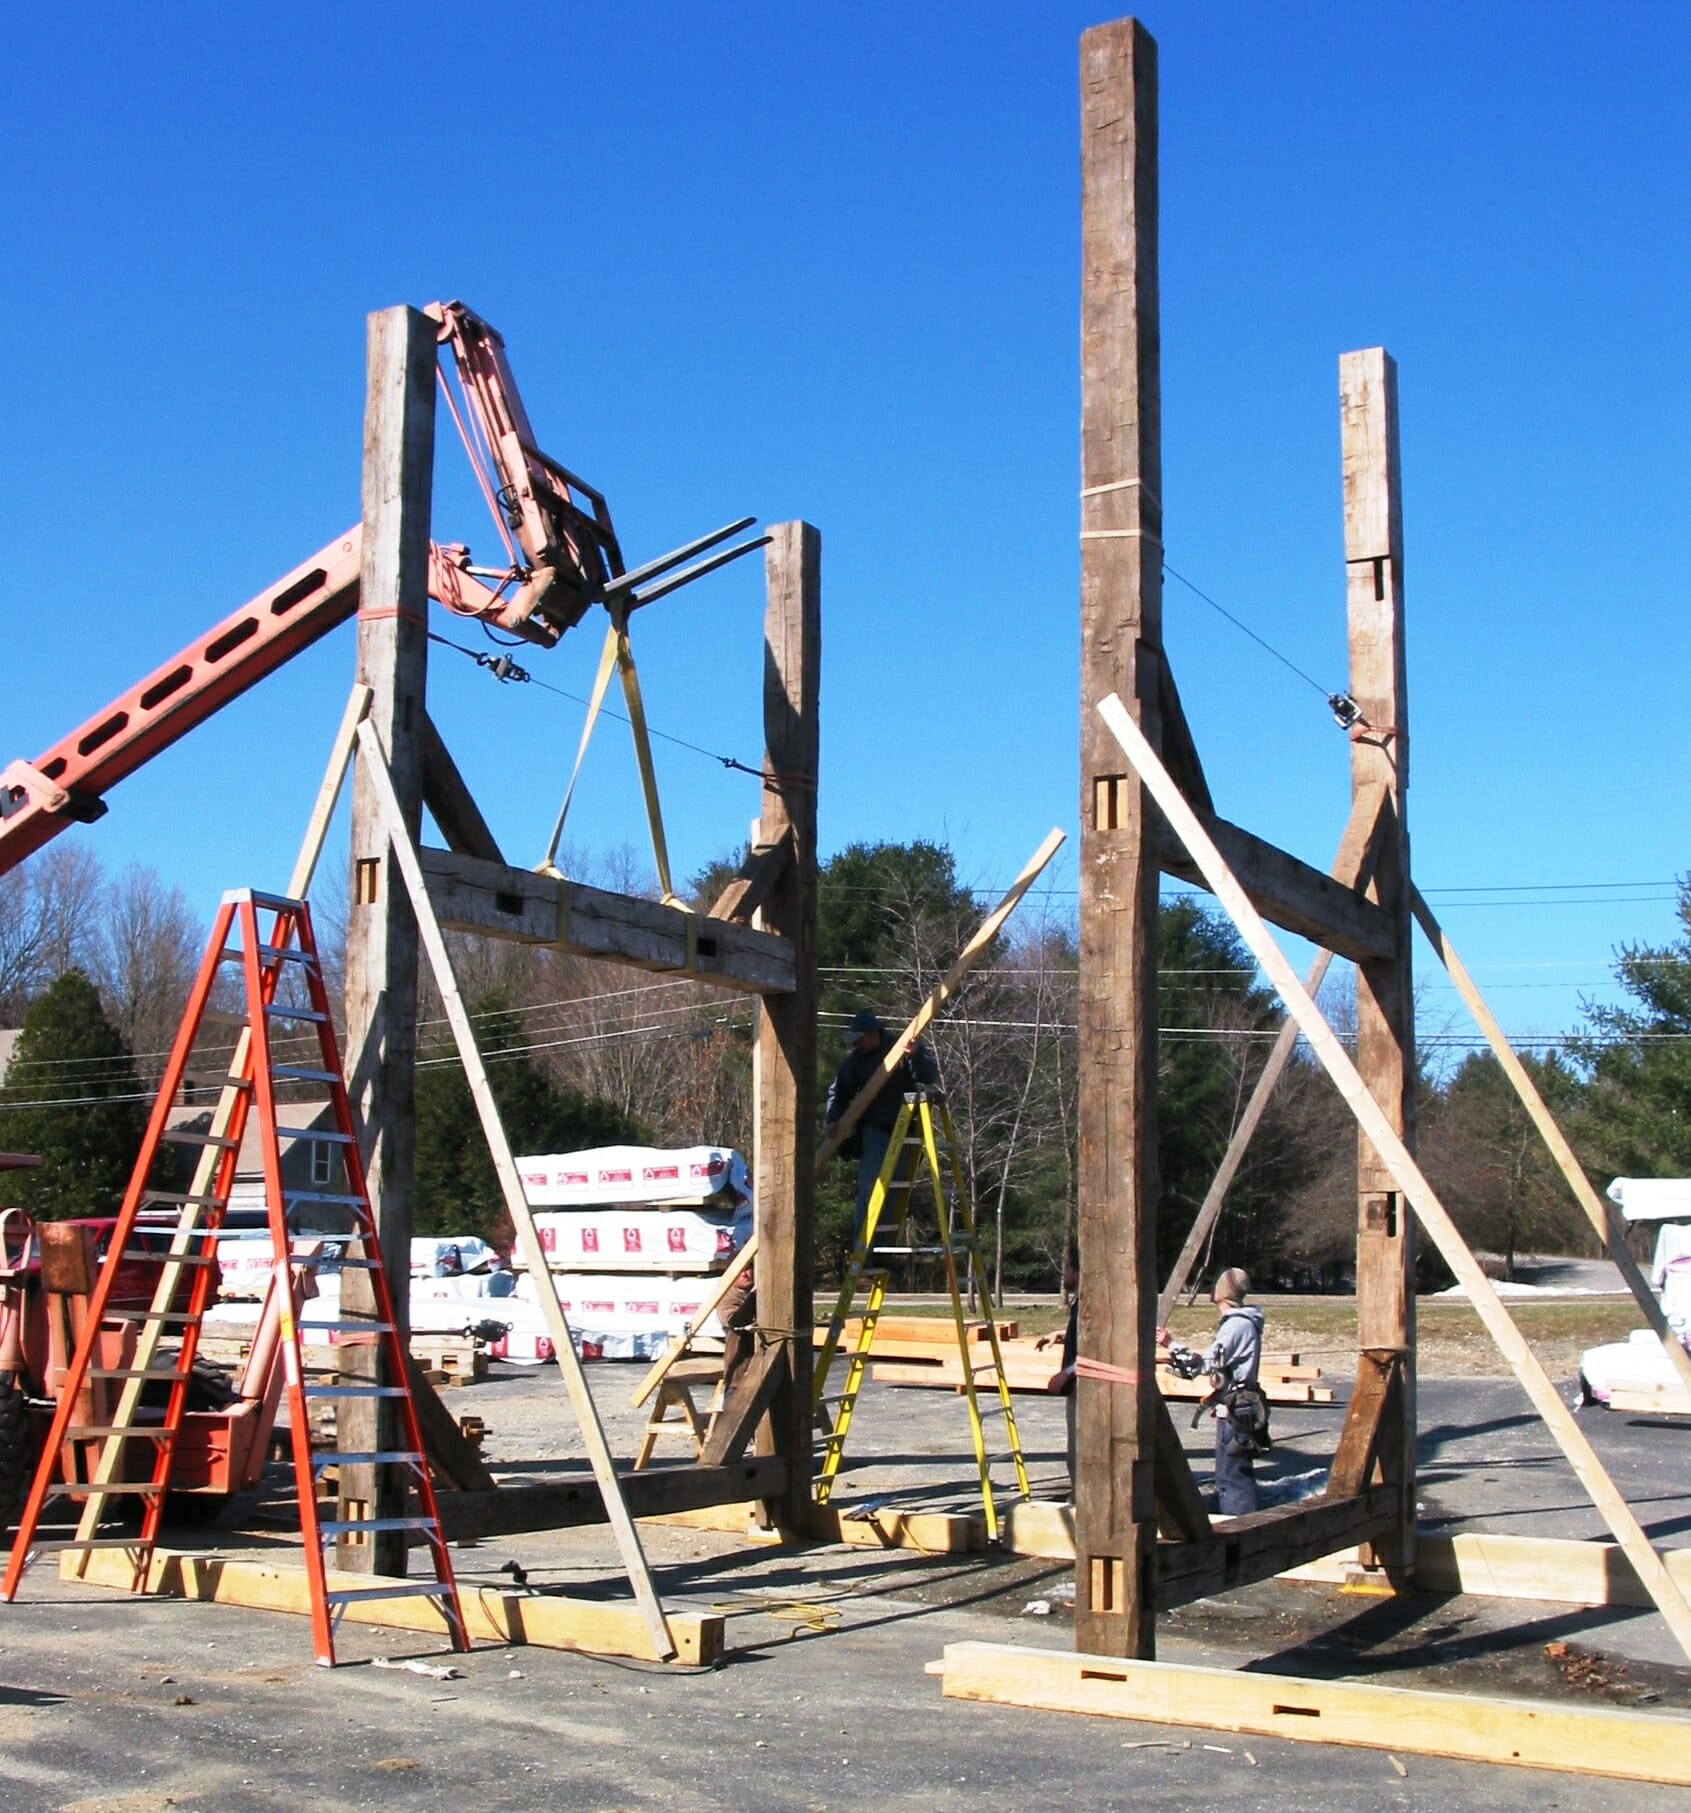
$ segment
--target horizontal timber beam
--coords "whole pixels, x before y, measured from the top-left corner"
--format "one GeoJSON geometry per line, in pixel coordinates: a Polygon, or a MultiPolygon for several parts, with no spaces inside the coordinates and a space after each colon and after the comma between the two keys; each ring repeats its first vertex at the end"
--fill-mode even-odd
{"type": "Polygon", "coordinates": [[[430,898],[441,925],[448,930],[552,946],[573,954],[600,958],[662,973],[691,973],[711,985],[759,996],[792,993],[795,960],[789,941],[754,928],[680,910],[654,901],[437,849],[419,851],[430,898]]]}
{"type": "MultiPolygon", "coordinates": [[[[449,1541],[462,1541],[605,1522],[606,1514],[599,1488],[589,1474],[579,1479],[503,1486],[494,1492],[438,1493],[441,1527],[449,1541]]],[[[739,1501],[778,1497],[786,1490],[787,1462],[780,1456],[751,1457],[722,1467],[674,1466],[618,1475],[629,1514],[638,1519],[739,1501]]]]}
{"type": "Polygon", "coordinates": [[[1394,1528],[1398,1493],[1382,1485],[1349,1498],[1315,1500],[1247,1515],[1212,1525],[1213,1535],[1195,1540],[1157,1545],[1158,1610],[1168,1610],[1215,1593],[1236,1589],[1274,1576],[1342,1548],[1384,1536],[1394,1528]]]}
{"type": "Polygon", "coordinates": [[[1198,1667],[987,1643],[948,1644],[938,1665],[945,1697],[1231,1732],[1673,1784],[1691,1784],[1691,1719],[1676,1713],[1655,1713],[1380,1686],[1372,1683],[1307,1679],[1274,1673],[1198,1667]]]}
{"type": "MultiPolygon", "coordinates": [[[[461,1606],[469,1639],[507,1645],[527,1645],[659,1661],[637,1605],[480,1587],[461,1591],[461,1606]]],[[[158,1549],[149,1559],[144,1589],[149,1594],[304,1615],[311,1611],[309,1585],[303,1568],[158,1549]]],[[[387,1600],[347,1602],[341,1611],[345,1621],[446,1636],[445,1620],[435,1602],[419,1596],[387,1600]]],[[[677,1663],[707,1666],[719,1660],[725,1651],[725,1619],[722,1614],[679,1611],[666,1616],[677,1663]]],[[[130,1551],[112,1550],[89,1556],[81,1579],[132,1591],[135,1572],[130,1551]]],[[[369,1576],[328,1570],[328,1588],[369,1587],[369,1576]]]]}
{"type": "MultiPolygon", "coordinates": [[[[1261,915],[1271,922],[1353,961],[1383,960],[1395,955],[1397,941],[1391,919],[1379,908],[1326,873],[1225,820],[1206,817],[1205,828],[1261,915]]],[[[1173,836],[1165,835],[1159,861],[1163,871],[1196,886],[1207,887],[1202,871],[1173,836]]]]}

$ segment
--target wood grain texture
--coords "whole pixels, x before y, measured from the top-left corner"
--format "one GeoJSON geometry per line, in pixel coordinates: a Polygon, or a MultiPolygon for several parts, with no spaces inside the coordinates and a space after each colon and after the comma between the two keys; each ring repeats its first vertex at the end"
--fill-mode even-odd
{"type": "Polygon", "coordinates": [[[1101,698],[1118,693],[1159,748],[1162,657],[1160,387],[1156,47],[1141,24],[1124,19],[1086,31],[1081,42],[1082,194],[1081,395],[1082,399],[1078,1211],[1081,1275],[1079,1350],[1141,1379],[1133,1390],[1078,1380],[1076,1647],[1119,1656],[1154,1654],[1157,1516],[1156,1459],[1160,1401],[1154,1380],[1157,1212],[1158,826],[1140,785],[1122,761],[1093,709],[1101,698]]]}
{"type": "MultiPolygon", "coordinates": [[[[404,820],[415,838],[422,812],[426,702],[428,581],[437,353],[435,324],[419,312],[401,306],[369,316],[363,462],[363,525],[356,678],[372,692],[366,717],[380,732],[404,820]]],[[[354,769],[351,814],[352,885],[349,891],[345,971],[347,1084],[402,1344],[408,1319],[415,1152],[414,1079],[418,990],[418,938],[409,903],[393,872],[382,813],[366,774],[354,769]]],[[[406,1485],[402,1468],[356,1464],[340,1469],[340,1517],[402,1517],[406,1485]]],[[[391,1450],[402,1446],[393,1400],[343,1400],[337,1415],[337,1441],[343,1451],[391,1450]]],[[[342,1537],[336,1556],[344,1568],[402,1575],[407,1570],[403,1530],[377,1533],[365,1543],[342,1537]]],[[[349,1384],[380,1382],[379,1343],[345,1342],[339,1348],[341,1377],[349,1384]]],[[[343,1285],[342,1312],[349,1319],[375,1317],[375,1298],[366,1274],[351,1270],[343,1285]]]]}
{"type": "Polygon", "coordinates": [[[945,1697],[1313,1742],[1352,1745],[1410,1755],[1432,1755],[1650,1782],[1691,1784],[1691,1719],[1680,1713],[1644,1713],[1551,1702],[1488,1699],[1462,1694],[1161,1663],[1132,1662],[1023,1647],[967,1643],[945,1646],[942,1671],[945,1697]]]}
{"type": "MultiPolygon", "coordinates": [[[[1353,801],[1370,788],[1383,788],[1386,832],[1377,842],[1370,894],[1392,926],[1395,949],[1383,958],[1358,963],[1356,975],[1356,1065],[1368,1090],[1409,1152],[1414,1152],[1416,1074],[1408,824],[1409,753],[1401,493],[1396,365],[1382,347],[1344,354],[1340,361],[1341,440],[1351,697],[1364,716],[1351,735],[1353,801]]],[[[1395,1181],[1372,1141],[1358,1133],[1358,1346],[1401,1349],[1404,1357],[1380,1440],[1388,1474],[1399,1486],[1402,1504],[1401,1530],[1379,1553],[1380,1562],[1402,1570],[1413,1565],[1416,1401],[1414,1268],[1415,1228],[1395,1181]]]]}
{"type": "Polygon", "coordinates": [[[692,973],[713,986],[759,995],[792,993],[796,957],[791,942],[766,930],[686,912],[665,904],[454,852],[424,848],[421,857],[436,915],[445,929],[543,945],[661,973],[692,973]]]}
{"type": "Polygon", "coordinates": [[[810,523],[788,522],[772,526],[765,556],[766,602],[763,701],[766,780],[757,843],[790,849],[790,857],[770,880],[754,920],[760,935],[777,934],[791,964],[788,990],[765,995],[759,1007],[753,1057],[753,1150],[754,1194],[761,1252],[756,1267],[758,1325],[784,1339],[787,1351],[758,1444],[789,1463],[785,1496],[771,1509],[778,1522],[803,1530],[811,1518],[811,1404],[813,1365],[815,1172],[809,1158],[816,1140],[817,1012],[817,807],[820,758],[821,596],[821,536],[810,523]]]}

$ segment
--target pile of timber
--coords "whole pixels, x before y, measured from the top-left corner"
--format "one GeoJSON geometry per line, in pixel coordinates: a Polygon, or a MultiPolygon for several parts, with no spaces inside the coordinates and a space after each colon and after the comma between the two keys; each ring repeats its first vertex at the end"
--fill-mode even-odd
{"type": "MultiPolygon", "coordinates": [[[[871,1352],[875,1360],[924,1362],[957,1358],[956,1328],[950,1315],[902,1316],[884,1314],[878,1318],[871,1352]]],[[[862,1329],[862,1318],[852,1316],[844,1323],[838,1351],[847,1355],[855,1349],[862,1329]]],[[[979,1345],[985,1357],[990,1359],[987,1322],[973,1319],[964,1324],[970,1346],[979,1345]]],[[[1011,1319],[996,1322],[1000,1344],[1010,1343],[1019,1337],[1019,1324],[1011,1319]]],[[[825,1323],[814,1330],[814,1345],[820,1349],[827,1334],[825,1323]]]]}
{"type": "Polygon", "coordinates": [[[1691,1395],[1679,1383],[1667,1384],[1639,1384],[1611,1387],[1607,1405],[1610,1410],[1629,1414],[1691,1416],[1691,1395]]]}
{"type": "MultiPolygon", "coordinates": [[[[873,1345],[873,1380],[892,1385],[963,1389],[963,1371],[950,1322],[933,1319],[938,1332],[919,1348],[912,1340],[893,1348],[882,1338],[890,1320],[884,1318],[873,1345]]],[[[1334,1398],[1333,1388],[1320,1384],[1321,1368],[1303,1364],[1297,1353],[1264,1353],[1259,1380],[1271,1405],[1331,1404],[1334,1398]]],[[[1049,1340],[1042,1348],[1035,1337],[1000,1333],[1000,1345],[1008,1384],[1014,1392],[1046,1393],[1061,1367],[1061,1342],[1049,1340]]],[[[1159,1366],[1157,1377],[1166,1398],[1199,1401],[1210,1393],[1208,1378],[1182,1379],[1166,1366],[1159,1366]]],[[[981,1353],[975,1368],[977,1386],[991,1383],[991,1357],[982,1322],[978,1338],[981,1353]]],[[[1001,1329],[1015,1330],[1015,1324],[1000,1324],[1001,1329]]]]}

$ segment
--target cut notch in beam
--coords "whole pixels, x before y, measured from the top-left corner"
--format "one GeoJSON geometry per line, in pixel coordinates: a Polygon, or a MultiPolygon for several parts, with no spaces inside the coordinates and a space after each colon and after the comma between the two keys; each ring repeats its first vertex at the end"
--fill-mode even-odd
{"type": "Polygon", "coordinates": [[[1691,1720],[1681,1715],[1503,1699],[1273,1674],[1140,1661],[1006,1645],[963,1643],[946,1646],[940,1670],[945,1697],[1232,1732],[1691,1786],[1691,1720]]]}
{"type": "Polygon", "coordinates": [[[419,856],[436,917],[444,929],[550,946],[574,954],[600,958],[659,973],[695,975],[700,982],[738,992],[762,995],[791,993],[795,960],[790,942],[770,933],[637,897],[433,848],[421,848],[419,856]]]}

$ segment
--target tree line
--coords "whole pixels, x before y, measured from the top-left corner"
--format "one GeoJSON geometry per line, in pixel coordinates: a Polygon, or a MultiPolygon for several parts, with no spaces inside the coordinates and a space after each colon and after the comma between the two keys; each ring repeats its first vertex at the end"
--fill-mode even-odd
{"type": "MultiPolygon", "coordinates": [[[[11,1195],[44,1213],[111,1213],[140,1141],[149,1091],[163,1066],[206,935],[184,896],[146,868],[106,876],[86,850],[56,848],[0,881],[0,1024],[23,1027],[0,1093],[0,1149],[40,1151],[49,1162],[14,1179],[11,1195]]],[[[550,950],[458,937],[454,957],[513,1144],[523,1152],[622,1142],[751,1146],[753,1001],[682,977],[660,977],[550,950]]],[[[929,1032],[989,1270],[999,1285],[1051,1286],[1075,1231],[1078,953],[1073,905],[1035,890],[929,1032]]],[[[1280,1027],[1280,1010],[1230,923],[1200,896],[1166,898],[1159,923],[1159,1262],[1165,1274],[1184,1240],[1280,1027]]],[[[1622,946],[1615,959],[1625,1005],[1595,1008],[1558,1049],[1523,1059],[1593,1175],[1691,1173],[1691,885],[1680,888],[1678,937],[1664,947],[1622,946]]],[[[960,881],[948,847],[922,842],[849,845],[820,874],[818,1105],[842,1053],[843,1026],[864,1006],[900,1028],[945,972],[989,905],[960,881]]],[[[1344,1285],[1354,1258],[1355,1125],[1318,1067],[1300,1047],[1286,1070],[1229,1195],[1208,1262],[1242,1264],[1264,1282],[1312,1289],[1344,1285]]],[[[1588,1229],[1494,1058],[1475,1050],[1447,1074],[1420,1062],[1417,1109],[1420,1158],[1471,1243],[1511,1265],[1522,1251],[1591,1251],[1588,1229]]],[[[417,1071],[418,1231],[508,1237],[497,1185],[439,1002],[425,977],[417,1071]]],[[[818,1199],[818,1270],[835,1273],[848,1244],[855,1179],[844,1161],[826,1175],[818,1199]]],[[[336,998],[345,903],[321,890],[317,931],[336,998]]],[[[1352,991],[1337,965],[1322,1003],[1343,1037],[1353,1021],[1352,991]]],[[[693,879],[693,897],[707,905],[739,860],[732,852],[693,879]]],[[[592,878],[639,892],[634,864],[624,857],[592,878]]]]}

